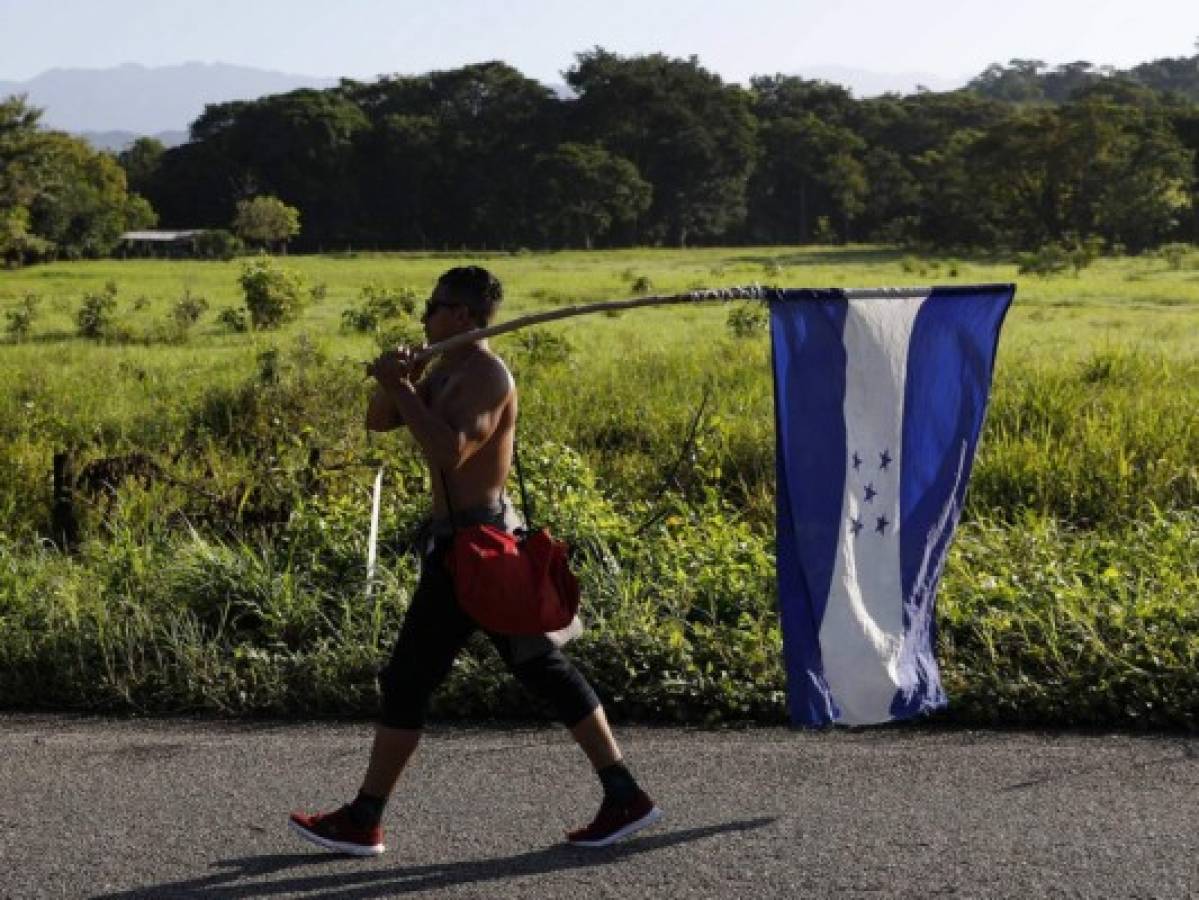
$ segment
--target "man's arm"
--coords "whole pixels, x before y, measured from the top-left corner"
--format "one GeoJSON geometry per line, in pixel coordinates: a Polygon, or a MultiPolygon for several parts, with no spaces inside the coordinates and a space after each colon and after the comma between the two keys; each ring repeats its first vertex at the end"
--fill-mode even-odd
{"type": "MultiPolygon", "coordinates": [[[[388,391],[379,381],[369,401],[366,417],[366,426],[369,431],[384,432],[403,427],[405,423],[388,391]]],[[[425,348],[421,347],[402,347],[395,350],[386,352],[367,367],[368,376],[376,376],[376,368],[386,358],[399,363],[401,375],[415,384],[426,368],[428,360],[416,364],[411,361],[413,355],[425,348]]],[[[417,387],[418,395],[422,388],[417,387]]]]}
{"type": "Polygon", "coordinates": [[[469,375],[469,390],[459,392],[440,415],[427,406],[411,382],[398,371],[385,367],[375,372],[381,387],[433,466],[446,471],[457,469],[486,443],[496,430],[514,390],[511,377],[502,363],[492,357],[479,361],[469,375]]]}
{"type": "Polygon", "coordinates": [[[392,400],[384,388],[380,384],[375,390],[370,399],[366,415],[366,426],[368,430],[378,432],[387,432],[401,427],[405,424],[392,400]]]}

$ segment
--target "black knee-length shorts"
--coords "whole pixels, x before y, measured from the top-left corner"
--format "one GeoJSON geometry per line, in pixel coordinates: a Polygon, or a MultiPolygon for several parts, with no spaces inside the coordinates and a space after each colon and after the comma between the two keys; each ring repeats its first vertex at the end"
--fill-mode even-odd
{"type": "MultiPolygon", "coordinates": [[[[454,660],[472,633],[480,626],[463,611],[456,600],[451,576],[444,563],[451,539],[438,536],[421,559],[421,576],[389,661],[378,674],[381,691],[380,723],[393,728],[418,729],[424,724],[429,699],[448,674],[454,660]]],[[[571,728],[584,719],[600,705],[595,692],[574,666],[547,638],[543,651],[528,657],[526,639],[485,632],[510,671],[533,694],[549,703],[562,723],[571,728]]]]}

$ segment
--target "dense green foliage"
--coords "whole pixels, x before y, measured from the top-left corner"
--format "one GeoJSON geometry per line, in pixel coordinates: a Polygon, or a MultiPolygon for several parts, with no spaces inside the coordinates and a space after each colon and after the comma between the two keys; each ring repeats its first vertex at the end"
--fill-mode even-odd
{"type": "Polygon", "coordinates": [[[429,249],[825,242],[859,240],[901,241],[938,248],[1022,249],[1101,238],[1108,246],[1139,250],[1169,241],[1199,239],[1199,205],[1195,201],[1199,138],[1199,92],[1177,80],[1196,59],[1151,63],[1141,75],[1102,71],[1080,62],[1047,73],[1036,60],[991,67],[961,91],[855,99],[842,87],[781,75],[754,77],[748,88],[724,82],[693,58],[622,56],[597,48],[582,54],[564,75],[573,94],[561,97],[500,61],[366,83],[344,80],[337,87],[209,106],[191,128],[191,142],[166,151],[140,143],[121,156],[132,183],[146,191],[165,222],[178,227],[228,227],[241,201],[269,193],[301,211],[306,226],[296,245],[302,249],[356,247],[429,249]]]}
{"type": "MultiPolygon", "coordinates": [[[[106,255],[122,230],[162,223],[177,228],[233,229],[250,244],[279,250],[293,237],[300,250],[497,248],[882,241],[945,250],[1012,251],[1100,240],[1109,249],[1139,251],[1170,242],[1199,240],[1199,90],[1194,59],[1158,60],[1122,73],[1077,62],[1050,71],[1033,59],[992,66],[960,91],[855,99],[843,87],[782,75],[754,77],[748,87],[725,83],[697,61],[655,54],[623,56],[598,48],[577,55],[562,97],[500,61],[414,75],[210,105],[191,126],[189,143],[170,149],[143,138],[116,156],[92,152],[79,140],[37,128],[37,114],[16,97],[0,103],[0,254],[10,262],[106,255]]],[[[198,252],[223,259],[232,251],[209,240],[198,252]]]]}
{"type": "MultiPolygon", "coordinates": [[[[256,196],[250,199],[239,201],[233,227],[236,235],[247,243],[267,249],[284,249],[288,241],[300,233],[300,216],[298,210],[271,196],[256,196]]],[[[208,238],[208,244],[215,244],[216,239],[208,238]]],[[[206,232],[206,234],[217,234],[220,232],[206,232]]]]}
{"type": "Polygon", "coordinates": [[[245,251],[245,245],[241,238],[226,229],[208,229],[195,237],[194,252],[197,258],[229,261],[245,251]]]}
{"type": "MultiPolygon", "coordinates": [[[[455,258],[292,257],[305,282],[322,286],[280,331],[233,333],[221,319],[242,301],[238,263],[83,262],[0,274],[0,309],[38,313],[0,352],[0,691],[5,706],[366,715],[374,706],[374,669],[393,638],[416,575],[404,538],[425,510],[427,485],[414,448],[401,436],[365,442],[361,418],[368,390],[359,366],[387,329],[412,329],[413,299],[455,258]],[[73,448],[83,542],[69,555],[49,547],[51,454],[73,448]],[[369,601],[363,598],[366,524],[372,459],[388,462],[380,583],[369,601]],[[128,339],[98,343],[73,337],[83,296],[115,296],[108,327],[128,339]]],[[[1195,727],[1199,718],[1199,466],[1199,254],[1181,250],[1179,258],[1098,259],[1084,269],[1022,281],[1000,348],[993,399],[961,526],[940,592],[940,653],[953,703],[947,716],[963,722],[1195,727]]],[[[588,628],[572,651],[617,715],[676,721],[781,720],[783,684],[773,582],[773,427],[768,344],[756,306],[733,304],[599,316],[499,338],[521,388],[523,456],[537,517],[578,546],[588,628]]],[[[517,255],[485,260],[508,284],[504,315],[624,294],[639,280],[661,290],[756,281],[815,286],[1014,279],[1016,266],[855,248],[517,255]]],[[[437,701],[440,715],[526,715],[525,699],[483,642],[472,645],[437,701]]]]}
{"type": "Polygon", "coordinates": [[[274,328],[297,317],[305,301],[303,277],[293,270],[279,265],[268,258],[261,257],[244,265],[239,279],[244,295],[246,308],[253,328],[274,328]]]}
{"type": "Polygon", "coordinates": [[[94,257],[109,254],[125,229],[151,227],[157,217],[147,202],[137,194],[128,193],[125,171],[111,156],[91,149],[85,141],[38,128],[40,112],[28,106],[20,96],[0,100],[0,261],[19,264],[37,259],[94,257]]]}
{"type": "Polygon", "coordinates": [[[1108,83],[1114,83],[1157,92],[1173,94],[1199,104],[1199,54],[1193,57],[1163,58],[1124,70],[1096,66],[1086,61],[1077,61],[1050,68],[1043,61],[1028,59],[1011,59],[1007,65],[993,64],[967,84],[967,89],[987,97],[1017,103],[1064,103],[1081,93],[1108,83]]]}
{"type": "Polygon", "coordinates": [[[595,240],[608,234],[613,228],[629,227],[651,207],[652,188],[639,174],[631,162],[611,154],[598,145],[564,143],[551,152],[540,155],[535,162],[533,192],[542,199],[540,230],[544,243],[553,246],[581,246],[590,250],[595,240]]]}

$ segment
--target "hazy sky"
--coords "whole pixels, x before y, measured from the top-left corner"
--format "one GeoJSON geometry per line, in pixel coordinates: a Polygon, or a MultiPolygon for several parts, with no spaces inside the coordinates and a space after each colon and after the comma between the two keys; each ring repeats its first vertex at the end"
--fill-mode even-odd
{"type": "Polygon", "coordinates": [[[1156,57],[1193,55],[1199,32],[1199,0],[823,0],[733,0],[421,0],[0,0],[0,80],[24,80],[52,67],[108,67],[128,61],[157,66],[193,61],[236,63],[297,74],[370,78],[382,73],[415,73],[500,58],[533,78],[556,83],[577,52],[598,45],[620,53],[661,51],[674,56],[698,55],[702,63],[731,81],[744,81],[752,74],[803,72],[804,68],[837,65],[879,72],[920,72],[955,78],[976,74],[990,63],[1016,57],[1042,59],[1051,65],[1080,59],[1123,67],[1156,57]]]}

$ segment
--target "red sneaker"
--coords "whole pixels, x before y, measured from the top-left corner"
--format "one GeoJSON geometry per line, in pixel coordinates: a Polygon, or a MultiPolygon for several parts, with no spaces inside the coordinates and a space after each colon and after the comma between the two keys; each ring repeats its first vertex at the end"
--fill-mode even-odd
{"type": "Polygon", "coordinates": [[[593,822],[586,827],[568,833],[567,838],[572,845],[587,847],[605,847],[658,821],[664,814],[643,791],[639,789],[632,799],[625,803],[616,803],[605,798],[593,822]]]}
{"type": "Polygon", "coordinates": [[[310,815],[297,812],[291,813],[288,824],[291,830],[303,838],[323,848],[334,852],[358,856],[375,856],[385,851],[382,828],[377,825],[369,828],[355,825],[348,815],[348,808],[344,806],[334,812],[310,815]]]}

